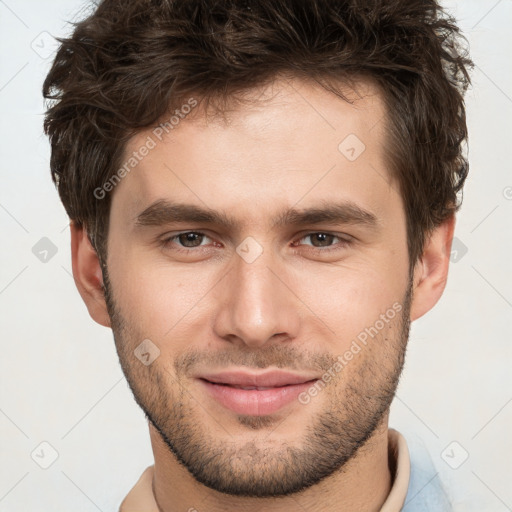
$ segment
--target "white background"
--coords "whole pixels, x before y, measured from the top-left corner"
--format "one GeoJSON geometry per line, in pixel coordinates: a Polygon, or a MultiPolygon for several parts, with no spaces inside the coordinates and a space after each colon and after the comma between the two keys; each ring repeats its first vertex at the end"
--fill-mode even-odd
{"type": "MultiPolygon", "coordinates": [[[[0,428],[1,435],[0,512],[114,511],[145,468],[153,462],[146,421],[132,397],[118,363],[111,331],[92,322],[71,277],[70,241],[67,217],[52,183],[49,170],[49,144],[42,132],[44,106],[41,94],[42,82],[51,62],[51,41],[46,33],[61,37],[71,30],[66,21],[79,18],[82,2],[73,0],[33,1],[0,0],[0,102],[1,180],[0,197],[1,261],[0,270],[1,355],[0,428]],[[41,469],[30,456],[42,441],[52,444],[59,456],[48,469],[41,469]],[[44,264],[31,251],[42,237],[48,237],[57,248],[57,254],[44,264]]],[[[455,233],[468,252],[452,264],[445,295],[431,312],[413,324],[406,367],[392,411],[390,424],[405,434],[416,434],[428,447],[440,477],[450,489],[458,511],[512,511],[512,373],[510,368],[512,360],[512,199],[512,188],[511,155],[512,139],[511,0],[453,0],[444,4],[455,14],[469,41],[474,62],[473,85],[467,96],[471,168],[455,233]],[[461,445],[450,455],[457,461],[465,449],[470,457],[457,469],[452,469],[440,455],[453,440],[461,445]]],[[[42,447],[47,459],[51,450],[42,447]]]]}

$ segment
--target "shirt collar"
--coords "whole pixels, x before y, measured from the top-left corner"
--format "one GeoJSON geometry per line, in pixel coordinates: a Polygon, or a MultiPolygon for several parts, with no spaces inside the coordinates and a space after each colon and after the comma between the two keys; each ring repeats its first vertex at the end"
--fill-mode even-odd
{"type": "Polygon", "coordinates": [[[386,500],[382,506],[379,512],[399,512],[402,508],[405,502],[409,485],[410,477],[410,456],[406,440],[399,432],[394,429],[388,429],[388,449],[390,466],[395,468],[393,477],[391,490],[386,500]]]}

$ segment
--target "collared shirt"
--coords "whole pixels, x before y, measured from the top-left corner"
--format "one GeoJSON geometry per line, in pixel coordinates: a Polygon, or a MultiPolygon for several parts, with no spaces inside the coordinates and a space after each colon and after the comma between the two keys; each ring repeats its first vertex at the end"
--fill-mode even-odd
{"type": "MultiPolygon", "coordinates": [[[[385,502],[379,512],[450,512],[452,509],[446,494],[439,481],[429,456],[425,449],[419,447],[415,452],[411,462],[408,445],[404,437],[397,431],[393,429],[388,429],[388,442],[389,460],[393,462],[394,471],[391,490],[385,502]]],[[[154,465],[147,467],[121,504],[119,512],[159,512],[152,490],[152,484],[154,465]]]]}

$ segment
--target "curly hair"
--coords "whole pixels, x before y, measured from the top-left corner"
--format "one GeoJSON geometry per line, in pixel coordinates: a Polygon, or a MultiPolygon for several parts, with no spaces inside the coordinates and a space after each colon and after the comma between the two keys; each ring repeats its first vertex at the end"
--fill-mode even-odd
{"type": "Polygon", "coordinates": [[[468,162],[464,155],[467,136],[464,95],[470,82],[469,71],[473,65],[456,21],[434,0],[102,0],[88,17],[75,24],[69,38],[58,38],[60,46],[42,88],[48,104],[43,128],[51,141],[51,174],[69,218],[85,229],[101,261],[106,259],[111,194],[99,200],[93,191],[111,178],[120,164],[127,140],[139,131],[150,126],[194,93],[202,102],[215,104],[219,113],[246,91],[273,81],[282,73],[315,81],[344,99],[340,85],[367,78],[379,87],[387,109],[387,159],[391,175],[397,180],[405,207],[409,261],[412,266],[423,252],[424,244],[431,231],[458,210],[462,201],[460,193],[468,172],[468,162]]]}

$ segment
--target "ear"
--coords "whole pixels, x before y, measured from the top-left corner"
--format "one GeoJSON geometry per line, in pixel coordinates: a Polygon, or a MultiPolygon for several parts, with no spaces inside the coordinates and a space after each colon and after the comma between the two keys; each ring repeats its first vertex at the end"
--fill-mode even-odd
{"type": "Polygon", "coordinates": [[[413,281],[413,295],[411,307],[411,322],[419,318],[433,308],[440,298],[445,288],[447,280],[450,260],[451,248],[455,225],[455,215],[452,215],[434,230],[425,245],[423,253],[420,259],[415,265],[413,281]]]}
{"type": "Polygon", "coordinates": [[[71,236],[72,266],[73,276],[78,290],[85,303],[91,317],[98,323],[106,327],[111,327],[110,319],[106,304],[103,287],[103,280],[100,262],[96,252],[91,243],[84,227],[80,227],[72,220],[70,224],[71,236]]]}

